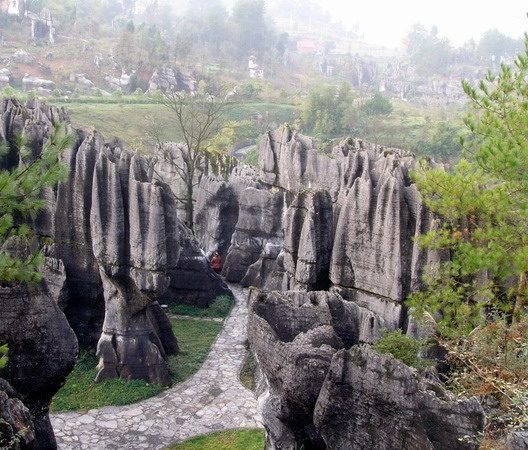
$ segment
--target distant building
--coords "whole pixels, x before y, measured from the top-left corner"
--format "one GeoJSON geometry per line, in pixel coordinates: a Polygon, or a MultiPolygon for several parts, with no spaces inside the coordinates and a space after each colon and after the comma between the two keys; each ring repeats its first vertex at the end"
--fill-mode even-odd
{"type": "Polygon", "coordinates": [[[255,56],[250,56],[249,59],[248,63],[249,77],[253,79],[263,79],[264,77],[264,71],[257,65],[255,56]]]}
{"type": "Polygon", "coordinates": [[[302,39],[297,41],[297,49],[299,53],[306,54],[313,54],[317,52],[318,48],[318,44],[316,40],[312,39],[302,39]]]}
{"type": "Polygon", "coordinates": [[[24,0],[0,0],[0,10],[10,15],[16,15],[22,17],[25,12],[25,4],[24,0]]]}
{"type": "Polygon", "coordinates": [[[55,33],[54,22],[53,16],[51,12],[48,8],[43,8],[39,15],[29,11],[26,11],[25,15],[31,22],[31,36],[34,38],[48,38],[50,43],[55,43],[54,37],[55,33]]]}

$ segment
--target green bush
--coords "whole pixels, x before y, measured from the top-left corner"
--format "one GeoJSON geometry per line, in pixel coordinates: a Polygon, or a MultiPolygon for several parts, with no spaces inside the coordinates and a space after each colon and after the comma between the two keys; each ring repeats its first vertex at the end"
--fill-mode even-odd
{"type": "Polygon", "coordinates": [[[7,365],[8,361],[8,355],[9,351],[7,343],[2,345],[0,345],[0,369],[4,368],[7,365]]]}
{"type": "Polygon", "coordinates": [[[16,93],[15,89],[14,88],[10,86],[6,86],[3,90],[2,92],[2,96],[7,97],[14,97],[16,93]]]}
{"type": "Polygon", "coordinates": [[[381,93],[377,92],[372,98],[365,102],[361,109],[364,113],[368,116],[389,115],[393,110],[393,106],[390,100],[382,95],[381,93]]]}
{"type": "Polygon", "coordinates": [[[375,343],[373,347],[378,353],[391,355],[395,358],[400,360],[408,366],[420,369],[434,365],[434,361],[425,359],[419,357],[419,353],[430,346],[427,341],[427,339],[417,339],[403,334],[401,330],[391,331],[386,331],[385,329],[381,338],[375,343]]]}

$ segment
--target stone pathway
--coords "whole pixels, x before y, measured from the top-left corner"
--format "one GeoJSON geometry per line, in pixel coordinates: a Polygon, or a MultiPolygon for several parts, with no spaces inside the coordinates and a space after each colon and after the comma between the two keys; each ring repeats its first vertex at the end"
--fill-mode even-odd
{"type": "Polygon", "coordinates": [[[237,286],[230,286],[236,298],[236,303],[222,330],[214,344],[208,357],[198,372],[188,380],[154,397],[132,405],[117,407],[107,407],[81,412],[70,412],[50,415],[60,449],[87,449],[91,450],[124,449],[161,449],[172,443],[213,431],[236,428],[263,428],[257,412],[257,403],[253,393],[245,388],[239,381],[239,371],[246,354],[245,343],[246,338],[247,308],[246,303],[247,291],[237,286]]]}

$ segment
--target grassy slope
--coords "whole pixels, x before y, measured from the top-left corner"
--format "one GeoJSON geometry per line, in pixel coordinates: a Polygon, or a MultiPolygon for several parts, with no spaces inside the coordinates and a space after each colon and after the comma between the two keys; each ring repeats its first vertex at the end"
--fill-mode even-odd
{"type": "Polygon", "coordinates": [[[187,441],[182,442],[169,447],[169,450],[256,450],[262,450],[264,447],[264,430],[226,430],[228,431],[217,432],[196,437],[187,441]]]}
{"type": "MultiPolygon", "coordinates": [[[[73,125],[80,128],[86,128],[92,125],[101,132],[108,141],[115,136],[119,137],[129,149],[141,148],[144,138],[149,116],[165,115],[169,113],[164,106],[153,104],[126,104],[122,105],[98,103],[69,103],[58,105],[67,107],[73,125]]],[[[298,115],[295,107],[291,105],[284,105],[268,103],[241,103],[228,113],[228,120],[242,120],[249,119],[253,113],[258,112],[262,114],[269,113],[269,120],[279,124],[286,122],[292,123],[298,115]]],[[[171,139],[177,140],[179,137],[175,131],[169,134],[171,139]]]]}
{"type": "MultiPolygon", "coordinates": [[[[96,369],[97,360],[93,354],[84,353],[81,357],[71,374],[67,378],[66,383],[53,399],[51,406],[52,411],[58,411],[80,409],[89,409],[112,405],[121,405],[133,403],[155,395],[163,390],[162,386],[148,383],[138,380],[112,380],[99,383],[95,383],[96,369]]],[[[180,355],[168,358],[174,384],[183,381],[198,370],[204,362],[215,339],[222,327],[222,323],[203,321],[174,319],[172,323],[180,348],[180,355]]]]}
{"type": "Polygon", "coordinates": [[[446,108],[428,108],[415,105],[397,100],[393,100],[394,111],[388,116],[382,116],[377,118],[373,118],[373,125],[372,129],[367,130],[363,136],[358,136],[368,141],[387,146],[409,150],[414,152],[419,141],[429,139],[437,123],[445,120],[449,120],[459,124],[462,129],[462,112],[458,107],[446,108]]]}

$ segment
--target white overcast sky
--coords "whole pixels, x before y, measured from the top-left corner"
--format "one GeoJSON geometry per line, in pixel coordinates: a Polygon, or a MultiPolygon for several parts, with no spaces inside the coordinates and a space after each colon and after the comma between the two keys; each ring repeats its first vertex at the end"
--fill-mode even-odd
{"type": "Polygon", "coordinates": [[[457,47],[472,37],[478,40],[482,33],[491,28],[497,28],[502,32],[513,37],[521,37],[528,28],[528,1],[514,0],[442,0],[434,2],[425,0],[319,0],[321,5],[329,10],[335,20],[339,20],[345,23],[359,23],[360,29],[364,34],[364,41],[394,47],[401,46],[403,37],[414,23],[423,23],[427,28],[437,24],[440,36],[447,36],[457,47]]]}

